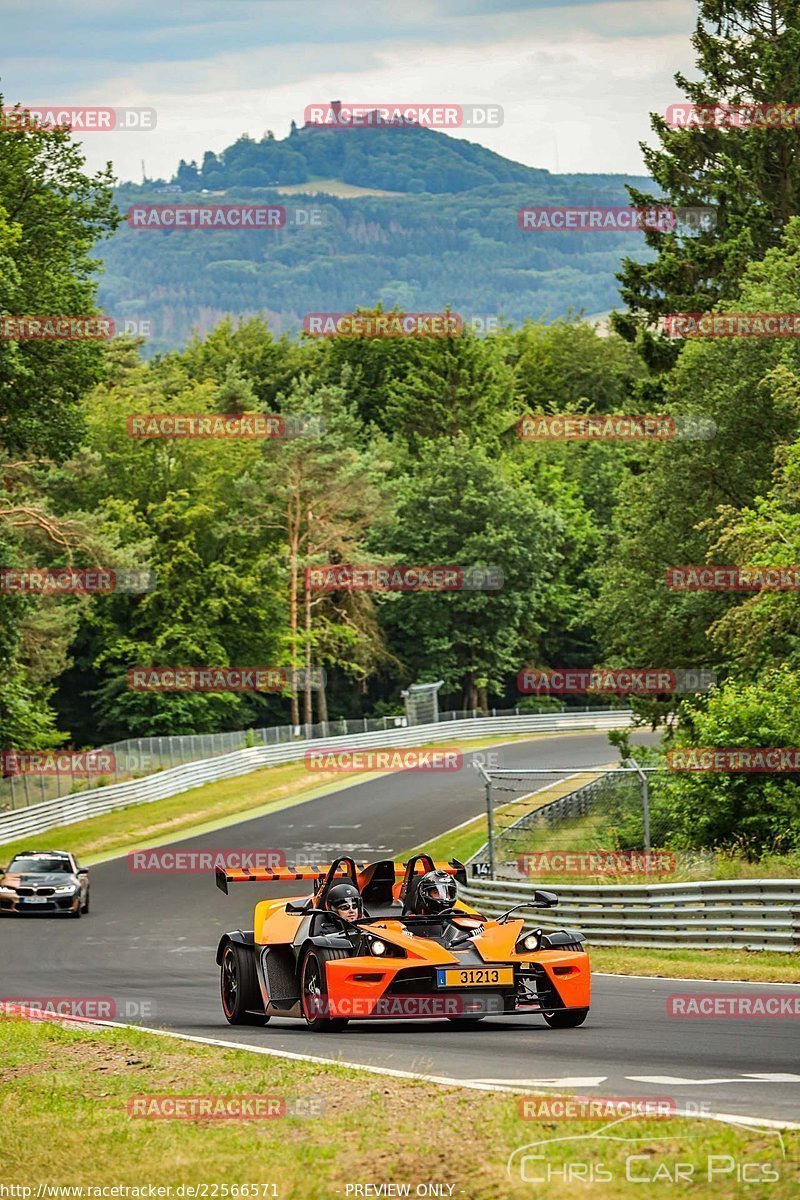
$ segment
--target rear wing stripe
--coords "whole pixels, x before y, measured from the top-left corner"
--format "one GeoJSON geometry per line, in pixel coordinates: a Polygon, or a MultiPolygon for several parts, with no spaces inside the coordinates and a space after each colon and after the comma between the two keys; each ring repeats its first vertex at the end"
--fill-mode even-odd
{"type": "MultiPolygon", "coordinates": [[[[216,885],[223,893],[228,894],[228,883],[259,882],[263,883],[314,880],[322,878],[329,872],[331,864],[306,865],[299,870],[288,867],[244,869],[238,868],[216,868],[216,885]]],[[[452,862],[434,862],[434,868],[454,876],[464,870],[462,863],[452,862]]],[[[396,880],[405,876],[406,863],[394,862],[396,880]]],[[[375,864],[362,863],[355,865],[359,875],[375,864]]],[[[347,872],[342,868],[343,877],[348,878],[347,872]]]]}

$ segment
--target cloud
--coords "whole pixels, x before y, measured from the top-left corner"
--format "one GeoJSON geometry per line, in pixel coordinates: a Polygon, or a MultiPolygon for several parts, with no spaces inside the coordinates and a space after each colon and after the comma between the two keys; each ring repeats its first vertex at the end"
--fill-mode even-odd
{"type": "Polygon", "coordinates": [[[309,102],[337,97],[351,101],[489,102],[503,105],[506,123],[498,130],[468,135],[502,154],[530,164],[570,171],[642,171],[638,140],[649,136],[649,112],[679,98],[671,78],[676,69],[692,71],[691,33],[697,10],[691,0],[603,0],[597,3],[560,0],[415,0],[367,5],[361,0],[341,0],[332,6],[315,0],[198,0],[177,9],[158,0],[82,0],[81,5],[64,7],[62,0],[41,0],[33,11],[28,0],[2,0],[6,64],[2,86],[7,102],[78,104],[149,105],[159,110],[158,127],[151,133],[97,134],[84,140],[88,161],[93,168],[111,158],[122,178],[138,178],[143,157],[150,175],[171,175],[179,158],[200,158],[205,149],[221,150],[245,130],[258,137],[269,127],[282,137],[309,102]]]}

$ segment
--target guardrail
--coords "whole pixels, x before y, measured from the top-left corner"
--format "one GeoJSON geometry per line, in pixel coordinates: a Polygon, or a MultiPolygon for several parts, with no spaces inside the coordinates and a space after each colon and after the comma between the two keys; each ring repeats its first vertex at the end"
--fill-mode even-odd
{"type": "MultiPolygon", "coordinates": [[[[800,948],[800,879],[763,879],[738,881],[727,880],[645,885],[538,885],[556,891],[560,900],[557,909],[531,910],[530,919],[547,931],[564,927],[578,928],[590,944],[671,948],[689,946],[702,949],[725,948],[795,952],[800,948]]],[[[497,916],[512,906],[532,899],[536,885],[499,881],[477,880],[461,891],[464,899],[487,916],[497,916]]]]}
{"type": "Polygon", "coordinates": [[[72,794],[0,815],[0,844],[133,805],[164,799],[210,782],[251,772],[263,767],[302,760],[310,751],[340,748],[357,749],[409,747],[467,739],[540,732],[567,732],[573,730],[604,730],[628,726],[632,717],[631,710],[603,710],[597,712],[538,714],[449,721],[343,737],[311,739],[288,744],[252,747],[162,771],[142,778],[72,794]]]}

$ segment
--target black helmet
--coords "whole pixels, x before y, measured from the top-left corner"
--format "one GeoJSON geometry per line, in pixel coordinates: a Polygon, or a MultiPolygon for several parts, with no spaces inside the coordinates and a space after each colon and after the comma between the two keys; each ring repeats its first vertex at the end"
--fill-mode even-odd
{"type": "Polygon", "coordinates": [[[326,899],[326,906],[328,910],[334,912],[348,920],[353,921],[363,918],[363,906],[359,890],[351,883],[339,883],[329,889],[326,899]]]}
{"type": "Polygon", "coordinates": [[[453,907],[457,899],[457,890],[456,883],[452,876],[442,870],[433,870],[426,873],[419,881],[417,893],[419,912],[427,914],[439,914],[453,907]]]}

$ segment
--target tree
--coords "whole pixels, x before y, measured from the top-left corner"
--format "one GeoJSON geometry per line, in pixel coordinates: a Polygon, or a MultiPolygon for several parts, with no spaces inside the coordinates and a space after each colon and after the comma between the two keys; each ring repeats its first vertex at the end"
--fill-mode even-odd
{"type": "MultiPolygon", "coordinates": [[[[315,384],[309,376],[302,376],[279,404],[287,421],[298,421],[298,436],[265,444],[263,461],[247,474],[240,487],[251,511],[250,528],[257,537],[259,530],[271,529],[280,533],[288,612],[285,645],[291,676],[291,720],[299,724],[298,689],[304,691],[304,719],[309,724],[312,718],[313,673],[331,665],[363,677],[378,651],[378,640],[369,602],[335,604],[309,587],[305,570],[329,559],[332,553],[341,560],[357,554],[365,533],[383,505],[385,443],[364,430],[342,387],[315,384]],[[315,625],[314,615],[316,609],[322,610],[315,625]]],[[[327,712],[321,684],[319,696],[322,711],[327,712]]]]}
{"type": "MultiPolygon", "coordinates": [[[[633,666],[725,666],[722,640],[711,641],[707,632],[739,598],[731,593],[668,590],[664,576],[669,567],[720,560],[717,554],[732,547],[719,542],[718,509],[745,510],[770,488],[776,450],[797,435],[799,412],[800,353],[794,339],[729,338],[689,341],[666,383],[666,409],[680,417],[700,417],[715,424],[711,439],[667,442],[644,448],[635,470],[621,482],[609,558],[597,568],[602,587],[595,617],[607,655],[633,666]]],[[[727,306],[742,311],[784,312],[797,309],[797,274],[800,266],[800,219],[788,225],[782,245],[748,268],[740,296],[727,306]]]]}
{"type": "MultiPolygon", "coordinates": [[[[727,128],[717,125],[697,125],[673,129],[662,114],[651,114],[651,123],[661,145],[655,148],[641,144],[648,171],[661,190],[657,196],[635,187],[628,188],[634,206],[646,208],[657,202],[677,207],[712,206],[716,217],[715,227],[696,233],[645,231],[645,241],[656,253],[653,262],[624,259],[620,292],[630,312],[615,319],[618,330],[631,339],[642,324],[652,326],[667,312],[709,312],[720,301],[735,297],[747,265],[779,242],[784,227],[800,206],[800,151],[795,128],[727,128]]],[[[800,4],[793,0],[700,0],[698,21],[693,39],[701,78],[690,82],[679,72],[674,78],[693,106],[797,103],[800,98],[800,4]]],[[[652,364],[673,362],[676,349],[646,335],[641,347],[652,364]]]]}
{"type": "MultiPolygon", "coordinates": [[[[689,770],[675,773],[657,798],[654,819],[665,819],[674,848],[730,849],[758,860],[764,853],[789,853],[800,850],[800,783],[797,772],[749,772],[689,770]]],[[[730,681],[704,698],[682,705],[680,726],[673,750],[711,749],[796,748],[800,743],[800,675],[789,666],[765,673],[756,681],[730,681]]]]}
{"type": "MultiPolygon", "coordinates": [[[[110,168],[91,177],[84,173],[80,148],[70,141],[70,131],[20,127],[3,120],[0,124],[0,312],[14,316],[88,316],[96,312],[94,272],[99,264],[90,256],[96,242],[114,229],[118,219],[112,203],[110,168]]],[[[63,461],[79,442],[82,430],[80,396],[103,374],[105,349],[98,342],[19,340],[0,338],[0,565],[28,567],[73,561],[75,555],[91,554],[97,543],[89,524],[57,512],[46,492],[51,463],[63,461]]],[[[61,741],[49,703],[53,680],[64,667],[66,647],[74,629],[74,611],[38,597],[0,593],[0,745],[26,747],[54,745],[61,741]]]]}
{"type": "MultiPolygon", "coordinates": [[[[15,128],[0,121],[0,304],[11,316],[91,316],[97,312],[95,275],[100,263],[91,256],[97,242],[115,229],[121,218],[112,204],[110,167],[92,176],[85,174],[80,146],[72,143],[70,129],[15,128]]],[[[0,340],[0,438],[10,454],[64,459],[78,443],[81,433],[79,398],[103,375],[103,345],[95,340],[0,340]]]]}
{"type": "Polygon", "coordinates": [[[481,339],[467,328],[455,336],[413,338],[411,342],[403,373],[396,376],[388,383],[383,421],[408,443],[413,453],[427,440],[448,437],[452,439],[465,438],[487,441],[498,435],[502,427],[502,414],[510,410],[513,392],[513,376],[498,352],[498,346],[492,338],[481,339]]]}
{"type": "Polygon", "coordinates": [[[441,438],[422,444],[412,464],[401,461],[396,481],[397,507],[389,522],[373,526],[374,544],[393,565],[501,568],[502,586],[476,590],[400,592],[381,599],[381,621],[410,679],[423,682],[444,679],[446,694],[461,695],[462,708],[486,707],[489,693],[504,694],[508,683],[538,651],[548,609],[548,593],[559,575],[559,547],[562,531],[559,515],[539,499],[533,487],[484,447],[463,437],[452,440],[441,438]]]}

